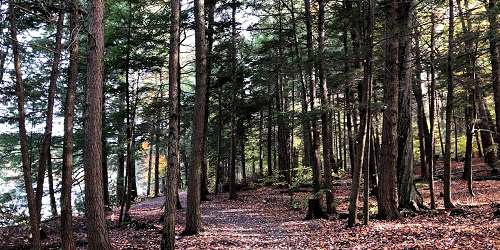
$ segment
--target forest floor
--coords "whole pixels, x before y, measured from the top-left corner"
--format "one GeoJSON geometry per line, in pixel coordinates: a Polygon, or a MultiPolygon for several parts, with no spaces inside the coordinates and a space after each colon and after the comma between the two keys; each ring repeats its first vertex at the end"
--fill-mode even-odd
{"type": "MultiPolygon", "coordinates": [[[[496,210],[500,210],[500,181],[486,180],[474,182],[475,197],[470,196],[467,192],[466,183],[458,179],[460,166],[456,164],[452,186],[454,203],[461,209],[449,211],[443,209],[441,193],[443,183],[438,179],[435,184],[438,210],[409,213],[397,220],[389,221],[371,220],[369,226],[346,227],[346,219],[339,219],[347,213],[349,182],[345,180],[337,181],[335,188],[338,215],[331,215],[329,219],[304,220],[308,193],[300,192],[294,194],[292,207],[287,189],[266,187],[240,192],[236,200],[228,200],[226,193],[216,196],[210,196],[211,200],[202,203],[203,232],[195,236],[177,236],[176,247],[180,249],[332,249],[345,248],[370,249],[379,248],[402,249],[410,248],[423,249],[442,249],[446,248],[467,249],[500,249],[500,215],[494,216],[496,210]]],[[[112,244],[117,249],[159,249],[162,225],[159,221],[162,211],[163,197],[144,199],[131,207],[131,215],[135,222],[125,226],[117,226],[118,211],[108,212],[108,222],[112,244]]],[[[14,226],[0,229],[0,249],[23,249],[28,247],[27,227],[14,226]]],[[[45,249],[57,249],[59,245],[59,227],[58,218],[44,223],[44,229],[49,236],[44,242],[45,249]]],[[[82,217],[75,217],[74,222],[79,248],[86,249],[85,222],[82,217]]],[[[176,230],[180,234],[184,224],[185,209],[180,209],[177,214],[178,222],[176,230]]],[[[426,185],[418,185],[426,203],[430,200],[426,185]]],[[[370,198],[370,212],[376,213],[376,198],[370,198]]],[[[181,191],[181,200],[185,208],[185,193],[181,191]]]]}

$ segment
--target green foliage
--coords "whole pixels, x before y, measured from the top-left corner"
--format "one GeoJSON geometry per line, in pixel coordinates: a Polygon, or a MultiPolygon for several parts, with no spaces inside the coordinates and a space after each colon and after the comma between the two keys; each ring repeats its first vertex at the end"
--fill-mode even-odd
{"type": "Polygon", "coordinates": [[[14,190],[0,194],[0,226],[6,226],[16,224],[27,224],[27,217],[25,213],[25,209],[22,208],[18,202],[20,198],[19,196],[19,192],[14,190]]]}

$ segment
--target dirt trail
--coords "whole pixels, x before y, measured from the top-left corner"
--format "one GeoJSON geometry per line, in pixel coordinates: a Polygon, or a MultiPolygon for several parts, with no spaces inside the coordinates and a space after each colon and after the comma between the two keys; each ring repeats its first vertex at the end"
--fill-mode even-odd
{"type": "MultiPolygon", "coordinates": [[[[476,197],[467,194],[466,181],[454,180],[452,186],[455,204],[461,206],[465,211],[455,215],[443,209],[442,197],[437,197],[438,210],[420,213],[392,221],[371,220],[370,227],[360,226],[347,229],[345,219],[338,219],[335,215],[328,219],[304,221],[305,210],[309,193],[295,193],[293,206],[298,209],[291,209],[290,198],[285,190],[268,188],[239,192],[237,200],[228,200],[226,193],[211,197],[210,201],[202,202],[201,211],[204,231],[194,236],[176,236],[176,249],[377,249],[381,248],[398,249],[500,249],[500,218],[492,216],[500,201],[499,191],[500,181],[486,181],[474,182],[476,197]]],[[[162,211],[164,197],[143,199],[132,206],[130,214],[134,222],[126,225],[118,225],[119,208],[107,214],[110,238],[114,249],[159,249],[162,225],[159,221],[162,211]]],[[[0,227],[0,249],[29,249],[28,231],[26,226],[0,227]]],[[[59,249],[59,218],[42,223],[49,237],[43,243],[45,249],[59,249]]],[[[81,216],[75,216],[73,220],[78,249],[87,249],[85,218],[81,216]]],[[[338,212],[346,214],[348,202],[349,185],[335,185],[335,198],[338,212]]],[[[185,223],[185,209],[180,209],[177,214],[176,234],[180,235],[185,223]]],[[[427,203],[429,199],[428,190],[423,184],[419,189],[427,203]]],[[[370,197],[370,211],[376,214],[376,200],[370,197]]],[[[186,193],[181,191],[180,196],[183,207],[186,207],[186,193]]],[[[442,183],[438,180],[436,184],[436,193],[442,192],[442,183]]]]}
{"type": "MultiPolygon", "coordinates": [[[[500,182],[486,181],[475,183],[477,197],[471,198],[466,194],[465,181],[454,181],[455,199],[456,203],[465,205],[473,203],[473,206],[465,206],[466,214],[458,216],[450,216],[449,211],[439,210],[429,213],[423,213],[393,221],[373,221],[369,227],[346,228],[346,221],[335,217],[328,219],[304,221],[307,194],[303,193],[297,194],[294,201],[300,209],[294,210],[290,209],[290,197],[282,190],[267,188],[239,193],[238,199],[231,201],[227,199],[227,194],[210,197],[212,201],[202,202],[202,217],[204,231],[195,236],[177,236],[176,245],[178,249],[330,249],[347,248],[368,249],[389,247],[397,249],[412,248],[422,249],[433,248],[479,248],[496,249],[500,244],[500,219],[492,218],[493,211],[492,202],[500,202],[500,196],[496,195],[500,182]]],[[[142,249],[154,249],[158,247],[161,225],[157,221],[161,213],[163,197],[146,200],[134,206],[131,211],[134,217],[155,222],[156,230],[151,231],[155,239],[146,236],[143,244],[134,240],[133,245],[142,249]]],[[[337,186],[336,192],[337,210],[346,213],[349,186],[337,186]]],[[[177,214],[178,222],[176,230],[180,234],[184,226],[185,209],[181,209],[177,214]]],[[[132,230],[128,233],[140,237],[144,237],[145,231],[132,230]]],[[[182,192],[180,196],[183,207],[185,207],[186,193],[182,192]]],[[[438,181],[435,187],[439,193],[443,185],[438,181]]],[[[127,248],[126,245],[113,244],[119,248],[127,248]]],[[[371,198],[371,204],[375,208],[376,201],[371,198]]],[[[438,207],[442,207],[441,199],[438,198],[438,207]]],[[[426,198],[427,190],[420,190],[426,198]]],[[[123,228],[117,232],[123,234],[123,228]]]]}

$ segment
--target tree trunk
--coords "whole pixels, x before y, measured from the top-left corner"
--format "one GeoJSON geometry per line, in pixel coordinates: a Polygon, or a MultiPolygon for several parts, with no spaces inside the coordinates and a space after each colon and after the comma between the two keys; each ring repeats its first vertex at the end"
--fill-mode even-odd
{"type": "MultiPolygon", "coordinates": [[[[337,124],[338,130],[337,128],[338,142],[339,152],[338,156],[339,156],[339,163],[333,166],[335,174],[336,173],[337,174],[341,167],[342,169],[345,164],[345,160],[346,160],[345,156],[346,156],[345,150],[346,152],[345,143],[344,132],[345,128],[342,128],[342,122],[345,118],[341,118],[341,114],[340,111],[337,111],[337,124]]],[[[341,105],[340,101],[336,101],[341,105]]],[[[339,99],[338,96],[340,95],[337,95],[337,100],[339,99]]]]}
{"type": "Polygon", "coordinates": [[[103,203],[104,201],[105,210],[109,211],[111,210],[110,205],[110,201],[108,185],[109,184],[108,179],[108,166],[107,161],[108,153],[107,142],[106,135],[107,137],[106,126],[106,116],[105,114],[106,110],[105,99],[106,101],[105,90],[105,80],[103,80],[102,97],[102,122],[103,126],[102,131],[102,153],[101,151],[102,157],[102,175],[103,197],[103,203]]]}
{"type": "Polygon", "coordinates": [[[430,63],[430,68],[431,80],[429,90],[430,94],[429,107],[429,128],[430,140],[431,144],[429,149],[427,150],[428,168],[428,177],[429,185],[430,199],[431,209],[435,209],[436,207],[434,189],[434,173],[435,151],[435,143],[434,128],[435,122],[434,120],[436,112],[435,111],[435,105],[436,101],[435,94],[436,83],[435,76],[435,64],[434,60],[435,54],[435,16],[434,11],[431,15],[431,30],[430,63]]]}
{"type": "Polygon", "coordinates": [[[499,64],[500,56],[500,42],[498,38],[498,32],[499,28],[498,17],[500,8],[499,7],[496,0],[489,0],[488,3],[487,11],[489,23],[489,47],[490,57],[492,72],[492,84],[493,88],[495,109],[496,119],[496,129],[497,133],[500,132],[500,62],[499,64]]]}
{"type": "Polygon", "coordinates": [[[369,3],[367,11],[364,14],[366,19],[365,24],[368,32],[364,35],[363,43],[366,50],[365,57],[363,61],[363,80],[360,86],[360,94],[361,102],[359,108],[360,120],[360,124],[357,136],[356,153],[355,163],[352,170],[353,175],[352,180],[349,204],[349,209],[348,226],[351,227],[356,224],[357,208],[357,204],[359,195],[359,190],[362,168],[365,178],[364,182],[365,208],[365,218],[364,223],[368,224],[369,215],[368,214],[368,190],[369,180],[368,176],[369,172],[370,138],[370,114],[371,84],[371,3],[369,3]]]}
{"type": "MultiPolygon", "coordinates": [[[[204,140],[203,144],[206,145],[207,143],[207,138],[209,111],[209,100],[211,91],[210,86],[212,82],[211,76],[212,74],[212,53],[214,30],[215,2],[215,0],[206,0],[205,5],[206,3],[208,28],[206,32],[207,34],[207,93],[205,107],[204,134],[203,138],[204,140]]],[[[207,201],[209,200],[208,196],[210,193],[208,189],[208,162],[206,153],[207,147],[203,148],[202,158],[202,170],[200,191],[201,193],[201,201],[207,201]]]]}
{"type": "Polygon", "coordinates": [[[386,12],[386,26],[385,35],[386,39],[385,52],[385,62],[384,91],[384,102],[386,107],[383,112],[382,141],[381,160],[384,164],[380,165],[379,177],[378,202],[378,213],[381,218],[390,219],[399,217],[397,204],[398,200],[396,190],[396,170],[397,148],[397,130],[399,83],[398,61],[399,41],[397,30],[398,26],[398,2],[394,0],[388,1],[386,12]]]}
{"type": "MultiPolygon", "coordinates": [[[[0,36],[5,38],[0,40],[0,84],[3,84],[3,78],[5,71],[5,64],[9,48],[7,45],[6,41],[7,35],[4,34],[4,29],[7,28],[7,21],[8,17],[4,19],[4,15],[2,13],[0,16],[4,22],[0,23],[0,36]]],[[[0,0],[0,4],[3,6],[4,1],[0,0]]]]}
{"type": "Polygon", "coordinates": [[[229,199],[236,199],[236,153],[237,149],[236,132],[237,127],[236,120],[237,92],[238,94],[237,88],[236,69],[237,65],[236,48],[236,4],[235,0],[232,0],[231,5],[232,12],[231,13],[231,49],[230,53],[231,63],[231,104],[230,139],[230,158],[229,181],[229,199]]]}
{"type": "Polygon", "coordinates": [[[279,14],[278,15],[278,53],[277,78],[275,89],[276,104],[277,122],[277,130],[278,164],[278,168],[285,181],[289,184],[291,183],[290,166],[289,137],[289,134],[287,106],[286,102],[287,96],[286,84],[284,78],[283,66],[285,61],[283,54],[283,33],[282,14],[281,9],[282,3],[280,0],[276,6],[277,6],[279,14]]]}
{"type": "Polygon", "coordinates": [[[399,96],[397,132],[398,138],[397,172],[398,186],[399,208],[405,208],[415,210],[424,205],[417,198],[414,180],[413,151],[412,109],[411,95],[412,85],[412,63],[413,59],[411,53],[412,49],[411,36],[410,32],[413,25],[413,15],[412,10],[414,1],[410,0],[400,3],[399,10],[400,17],[399,22],[399,89],[400,91],[399,96]]]}
{"type": "MultiPolygon", "coordinates": [[[[58,13],[58,18],[57,22],[55,46],[53,54],[53,58],[51,66],[51,71],[50,75],[47,105],[46,121],[43,140],[40,146],[40,154],[38,164],[36,195],[36,199],[37,213],[40,214],[42,207],[43,190],[45,175],[49,154],[49,150],[52,138],[53,110],[54,112],[54,101],[56,93],[56,86],[59,73],[59,64],[61,57],[62,40],[64,19],[64,12],[61,8],[58,13]]],[[[37,219],[41,220],[41,215],[39,215],[37,219]]]]}
{"type": "Polygon", "coordinates": [[[51,150],[49,146],[48,162],[47,165],[47,170],[49,189],[49,194],[50,200],[51,212],[53,217],[57,217],[58,213],[57,210],[57,206],[55,196],[53,178],[53,170],[52,165],[51,150]]]}
{"type": "Polygon", "coordinates": [[[488,115],[486,105],[483,98],[483,95],[480,83],[477,83],[478,86],[475,86],[474,93],[479,122],[478,121],[479,133],[481,140],[482,146],[484,159],[487,164],[493,169],[495,169],[495,162],[497,157],[496,150],[494,143],[494,139],[491,132],[488,120],[488,115]]]}
{"type": "Polygon", "coordinates": [[[259,172],[258,176],[262,176],[264,175],[263,164],[263,142],[264,144],[263,135],[263,131],[264,127],[263,122],[264,119],[262,109],[259,114],[259,150],[258,154],[259,154],[258,158],[259,162],[259,172]]]}
{"type": "Polygon", "coordinates": [[[421,37],[419,32],[417,31],[414,38],[415,42],[414,50],[415,60],[415,80],[412,86],[413,93],[417,107],[417,112],[418,134],[420,154],[421,177],[425,180],[429,179],[428,178],[428,161],[433,160],[428,156],[430,155],[431,141],[429,130],[425,113],[423,96],[422,91],[422,86],[421,74],[423,70],[422,68],[421,59],[420,39],[421,37]]]}
{"type": "Polygon", "coordinates": [[[18,116],[19,134],[21,153],[21,159],[23,171],[24,186],[26,191],[32,240],[32,249],[38,250],[41,249],[41,245],[39,227],[39,213],[38,213],[35,199],[35,195],[32,188],[32,177],[28,144],[28,139],[26,130],[25,119],[24,94],[24,88],[22,80],[21,65],[21,60],[19,52],[17,36],[17,24],[14,0],[9,0],[9,14],[10,30],[12,42],[12,53],[14,61],[15,76],[17,103],[18,116]]]}
{"type": "Polygon", "coordinates": [[[324,22],[325,16],[325,4],[324,0],[318,0],[318,51],[319,61],[318,65],[319,71],[319,78],[321,89],[321,102],[322,108],[321,117],[323,158],[324,170],[324,186],[326,198],[326,213],[335,213],[333,205],[334,199],[333,194],[332,171],[331,159],[332,153],[332,143],[331,120],[331,109],[328,95],[328,91],[324,55],[325,51],[325,34],[324,30],[325,26],[324,22]]]}
{"type": "Polygon", "coordinates": [[[245,179],[247,178],[246,171],[246,166],[245,147],[245,139],[244,132],[241,132],[240,138],[239,143],[240,141],[240,155],[241,165],[241,169],[242,181],[241,179],[242,184],[246,184],[247,180],[245,179]]]}
{"type": "Polygon", "coordinates": [[[457,161],[458,161],[458,131],[456,118],[455,111],[453,113],[453,123],[454,129],[453,127],[454,135],[454,157],[455,155],[454,160],[457,161]]]}
{"type": "Polygon", "coordinates": [[[191,155],[192,161],[190,166],[187,198],[186,227],[183,233],[185,235],[190,235],[197,234],[201,229],[200,198],[200,186],[201,168],[204,150],[204,137],[205,108],[207,93],[207,48],[205,32],[205,13],[203,0],[195,0],[194,4],[195,14],[195,36],[196,58],[196,75],[195,98],[195,102],[193,118],[193,124],[191,144],[191,155]]]}
{"type": "MultiPolygon", "coordinates": [[[[153,143],[152,145],[154,134],[151,134],[149,144],[149,150],[148,161],[147,180],[147,188],[146,197],[149,197],[151,193],[151,181],[152,163],[153,158],[152,160],[153,154],[152,156],[153,148],[153,143]]],[[[153,132],[155,129],[156,128],[153,128],[153,132]]]]}
{"type": "MultiPolygon", "coordinates": [[[[372,189],[372,193],[376,194],[377,193],[378,185],[378,177],[377,175],[380,164],[379,162],[380,158],[380,153],[379,136],[374,134],[377,133],[373,127],[371,129],[371,133],[372,139],[371,137],[370,159],[370,167],[369,171],[370,177],[369,182],[372,189]]],[[[373,113],[372,116],[376,116],[373,113]]]]}
{"type": "Polygon", "coordinates": [[[454,13],[453,0],[449,0],[449,16],[448,39],[447,71],[447,89],[446,112],[445,144],[444,161],[444,173],[443,177],[444,195],[444,205],[446,209],[450,209],[454,207],[451,197],[451,128],[453,108],[454,96],[453,92],[454,90],[453,75],[454,51],[453,46],[455,46],[454,37],[454,13]]]}
{"type": "MultiPolygon", "coordinates": [[[[126,124],[123,115],[120,118],[119,130],[118,139],[118,149],[117,156],[118,160],[117,175],[116,186],[117,204],[123,204],[124,200],[125,190],[125,181],[124,177],[125,173],[125,154],[123,145],[126,144],[125,140],[126,128],[126,124]]],[[[125,114],[124,101],[125,103],[125,95],[122,90],[119,95],[119,100],[120,104],[119,111],[121,114],[125,114]]]]}
{"type": "Polygon", "coordinates": [[[473,43],[474,36],[471,32],[471,24],[469,18],[468,0],[465,0],[465,14],[462,10],[460,0],[457,0],[457,4],[459,12],[459,16],[461,21],[464,38],[465,47],[467,55],[466,56],[466,63],[465,67],[466,71],[466,82],[465,87],[467,91],[466,96],[466,105],[464,108],[465,117],[466,139],[465,154],[463,178],[467,181],[468,190],[471,195],[473,195],[472,184],[472,157],[473,135],[474,128],[473,117],[475,113],[474,108],[474,86],[476,85],[475,80],[475,65],[476,55],[473,49],[473,43]]]}
{"type": "Polygon", "coordinates": [[[160,192],[160,175],[159,170],[160,170],[159,166],[160,158],[160,151],[159,144],[160,140],[159,139],[159,134],[157,130],[155,137],[156,137],[155,142],[155,159],[154,172],[155,170],[154,179],[154,196],[157,197],[159,196],[160,192]]]}
{"type": "Polygon", "coordinates": [[[175,126],[179,123],[180,116],[179,109],[179,93],[180,89],[178,83],[178,79],[180,78],[179,65],[180,39],[180,17],[181,5],[180,0],[170,0],[170,23],[170,31],[169,64],[169,122],[168,143],[168,166],[166,176],[166,183],[164,187],[165,200],[164,221],[161,244],[160,248],[164,250],[173,250],[175,247],[175,238],[176,200],[178,185],[178,179],[180,179],[179,136],[179,126],[175,126]]]}
{"type": "MultiPolygon", "coordinates": [[[[353,95],[351,92],[350,84],[351,86],[351,80],[347,80],[345,84],[344,98],[345,100],[344,108],[345,112],[344,116],[345,122],[345,128],[347,136],[346,140],[348,143],[349,163],[351,170],[355,164],[354,140],[353,136],[352,125],[352,119],[351,121],[352,113],[352,109],[353,95]]],[[[346,74],[350,73],[350,63],[348,62],[349,54],[347,38],[347,31],[344,31],[342,37],[343,35],[344,59],[345,57],[344,69],[344,73],[346,74]]],[[[351,3],[346,0],[344,3],[344,7],[346,10],[346,12],[351,12],[350,8],[351,3]]],[[[347,167],[347,155],[345,155],[345,164],[347,167]]],[[[345,167],[344,170],[348,170],[345,167]]]]}
{"type": "MultiPolygon", "coordinates": [[[[218,115],[217,136],[217,159],[216,172],[214,190],[214,194],[218,194],[220,187],[221,180],[223,176],[223,168],[221,160],[222,148],[223,125],[222,116],[222,87],[223,86],[219,87],[218,100],[218,115]]],[[[262,140],[260,146],[262,149],[262,140]]],[[[262,173],[262,167],[261,169],[261,175],[262,173]]]]}
{"type": "MultiPolygon", "coordinates": [[[[307,62],[306,66],[307,76],[309,86],[310,96],[309,102],[311,113],[315,112],[314,102],[316,98],[316,84],[314,72],[314,63],[313,42],[312,25],[311,4],[310,0],[304,0],[305,8],[305,14],[307,46],[307,62]]],[[[321,195],[320,193],[321,187],[321,173],[319,145],[319,135],[317,127],[316,115],[311,115],[310,122],[311,125],[312,139],[310,156],[313,175],[313,193],[314,199],[320,199],[321,195]]],[[[308,204],[314,204],[313,202],[308,204]]]]}
{"type": "Polygon", "coordinates": [[[63,151],[62,183],[61,196],[61,248],[64,250],[75,250],[76,246],[73,233],[71,199],[73,162],[73,137],[74,115],[76,92],[76,86],[78,77],[79,53],[78,35],[79,31],[79,19],[80,15],[79,8],[79,0],[68,0],[67,4],[70,8],[70,36],[69,61],[67,87],[64,114],[64,128],[63,151]]]}
{"type": "Polygon", "coordinates": [[[365,51],[365,57],[363,63],[364,70],[362,87],[361,89],[368,93],[362,93],[361,98],[363,108],[367,114],[364,122],[366,125],[365,145],[363,145],[365,149],[364,155],[365,159],[363,162],[363,173],[364,181],[363,194],[364,198],[363,203],[363,213],[364,215],[363,224],[368,226],[369,220],[369,211],[370,177],[370,171],[371,161],[375,162],[375,159],[371,158],[372,132],[372,127],[371,123],[372,115],[370,104],[372,96],[372,52],[373,40],[372,35],[374,26],[374,16],[373,12],[374,4],[373,0],[362,1],[363,15],[364,13],[363,28],[364,33],[363,36],[363,44],[365,51]]]}
{"type": "Polygon", "coordinates": [[[111,249],[110,242],[106,225],[106,220],[104,212],[104,207],[102,187],[102,162],[101,158],[102,148],[102,106],[103,70],[104,40],[104,27],[103,23],[104,9],[104,3],[100,0],[91,0],[88,6],[89,23],[88,30],[89,34],[88,45],[87,68],[87,96],[86,100],[87,106],[85,124],[84,161],[85,173],[85,194],[87,223],[88,249],[111,249]]]}
{"type": "MultiPolygon", "coordinates": [[[[302,68],[302,64],[298,62],[297,66],[302,90],[301,97],[302,125],[303,141],[304,151],[303,166],[311,166],[311,162],[310,158],[311,154],[311,137],[310,124],[305,115],[308,110],[308,106],[307,89],[302,68]]],[[[302,62],[302,57],[299,48],[299,42],[297,36],[297,32],[294,3],[292,0],[290,0],[290,7],[291,21],[293,33],[293,37],[294,55],[297,61],[302,62]]]]}

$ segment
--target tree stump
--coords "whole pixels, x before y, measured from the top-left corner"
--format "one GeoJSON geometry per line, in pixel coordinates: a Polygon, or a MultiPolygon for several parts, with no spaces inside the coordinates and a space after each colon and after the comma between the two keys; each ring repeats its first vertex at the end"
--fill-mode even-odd
{"type": "Polygon", "coordinates": [[[307,215],[305,219],[307,220],[314,219],[328,218],[328,216],[323,212],[320,201],[318,198],[310,198],[308,201],[308,208],[307,215]]]}

